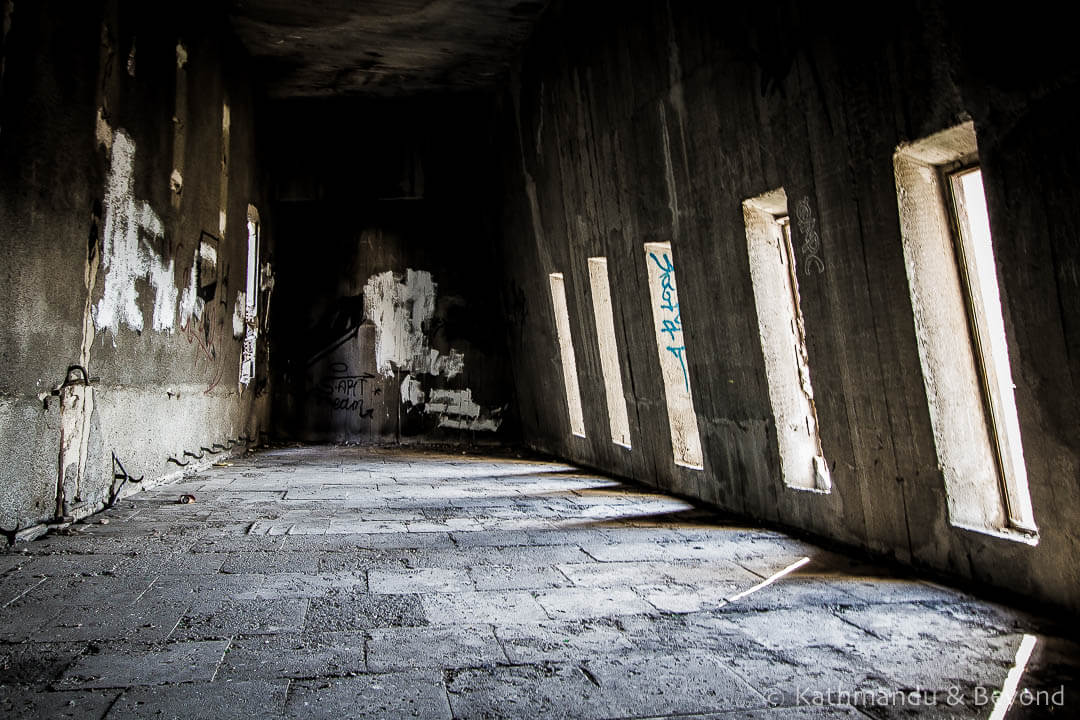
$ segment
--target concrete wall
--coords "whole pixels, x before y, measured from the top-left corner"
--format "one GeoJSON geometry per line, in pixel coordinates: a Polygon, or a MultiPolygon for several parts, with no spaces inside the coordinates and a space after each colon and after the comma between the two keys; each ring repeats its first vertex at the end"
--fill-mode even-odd
{"type": "Polygon", "coordinates": [[[274,349],[275,430],[280,437],[306,440],[360,442],[501,441],[515,436],[514,410],[506,360],[506,326],[502,315],[496,238],[499,201],[490,98],[464,94],[378,101],[283,101],[274,104],[272,145],[279,246],[271,324],[277,337],[288,338],[274,349]]]}
{"type": "Polygon", "coordinates": [[[1071,560],[1080,554],[1080,443],[1077,383],[1080,366],[1080,285],[1077,281],[1080,153],[1070,126],[1079,77],[1068,31],[1031,6],[1010,13],[988,13],[976,3],[896,2],[867,16],[864,4],[759,3],[737,9],[728,4],[636,1],[554,5],[539,25],[502,106],[506,197],[504,232],[513,365],[524,437],[536,448],[695,497],[735,511],[1077,610],[1080,606],[1080,572],[1071,560]],[[962,529],[950,523],[924,386],[903,251],[892,155],[898,146],[967,121],[975,120],[1039,543],[962,529]],[[823,453],[831,476],[831,493],[784,487],[756,315],[742,202],[783,187],[790,204],[808,354],[823,453]],[[689,379],[704,455],[703,471],[674,464],[643,244],[671,242],[689,379]],[[607,256],[632,443],[629,451],[611,442],[586,259],[607,256]],[[570,434],[548,276],[564,273],[588,437],[570,434]]]}
{"type": "MultiPolygon", "coordinates": [[[[240,436],[254,438],[267,423],[266,358],[260,355],[256,380],[243,387],[238,382],[244,319],[233,322],[245,280],[247,204],[263,205],[253,128],[255,106],[244,58],[219,12],[200,5],[168,7],[139,2],[5,2],[0,121],[0,246],[2,253],[0,352],[0,525],[10,530],[55,516],[59,478],[64,497],[59,512],[78,516],[98,508],[119,483],[114,478],[120,468],[149,484],[181,469],[168,458],[198,464],[245,445],[240,436]]],[[[263,245],[271,246],[269,212],[263,212],[263,245]]]]}

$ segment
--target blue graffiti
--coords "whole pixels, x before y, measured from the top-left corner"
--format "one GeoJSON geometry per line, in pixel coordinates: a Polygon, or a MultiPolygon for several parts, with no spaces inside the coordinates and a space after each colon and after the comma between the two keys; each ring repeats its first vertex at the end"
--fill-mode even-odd
{"type": "Polygon", "coordinates": [[[662,302],[660,308],[676,313],[677,319],[680,315],[678,303],[672,301],[676,297],[673,274],[674,269],[673,264],[669,256],[665,252],[663,255],[663,264],[655,253],[650,253],[650,257],[661,271],[661,296],[662,302]]]}
{"type": "Polygon", "coordinates": [[[685,345],[676,345],[676,334],[682,333],[681,313],[677,299],[677,292],[675,287],[673,262],[667,253],[662,253],[661,258],[655,253],[650,253],[650,257],[661,273],[661,301],[660,308],[673,314],[672,318],[662,320],[660,332],[668,337],[668,341],[673,344],[667,346],[666,350],[672,353],[679,362],[682,372],[687,393],[690,391],[687,367],[685,357],[685,345]]]}
{"type": "Polygon", "coordinates": [[[680,346],[676,347],[668,346],[666,349],[674,355],[679,361],[683,375],[685,387],[689,393],[689,384],[687,367],[686,367],[684,354],[686,349],[685,346],[680,346]]]}
{"type": "Polygon", "coordinates": [[[675,320],[670,320],[666,319],[662,321],[661,334],[667,334],[669,341],[674,342],[675,340],[675,334],[682,331],[680,317],[676,316],[675,320]]]}

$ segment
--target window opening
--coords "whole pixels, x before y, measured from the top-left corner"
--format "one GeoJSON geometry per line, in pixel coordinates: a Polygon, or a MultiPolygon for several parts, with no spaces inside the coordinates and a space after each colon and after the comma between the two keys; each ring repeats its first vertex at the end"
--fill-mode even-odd
{"type": "Polygon", "coordinates": [[[1009,539],[1037,542],[1008,353],[990,224],[973,123],[967,122],[913,143],[900,146],[893,156],[905,263],[918,346],[939,465],[944,478],[951,524],[978,531],[1000,533],[1009,539]]]}
{"type": "Polygon", "coordinates": [[[703,457],[696,416],[693,405],[685,343],[670,243],[646,243],[644,247],[657,347],[668,415],[675,464],[695,469],[703,469],[703,457]]]}
{"type": "Polygon", "coordinates": [[[563,273],[551,273],[549,278],[556,323],[556,328],[564,379],[564,385],[572,435],[586,438],[582,405],[578,380],[576,361],[572,340],[563,273]]]}
{"type": "Polygon", "coordinates": [[[605,257],[588,258],[593,309],[597,331],[597,339],[605,388],[605,393],[612,442],[626,448],[631,448],[629,421],[623,387],[614,320],[613,306],[609,282],[607,261],[605,257]]]}
{"type": "Polygon", "coordinates": [[[821,445],[813,389],[811,384],[805,325],[801,308],[795,257],[785,191],[781,188],[743,202],[748,252],[760,340],[765,363],[766,377],[775,424],[783,479],[786,485],[796,489],[827,491],[831,490],[831,478],[821,445]]]}
{"type": "Polygon", "coordinates": [[[953,213],[957,262],[966,292],[967,312],[994,449],[1010,523],[1018,528],[1034,532],[1035,528],[1028,487],[1005,332],[982,175],[979,167],[970,167],[948,174],[948,187],[953,213]]]}

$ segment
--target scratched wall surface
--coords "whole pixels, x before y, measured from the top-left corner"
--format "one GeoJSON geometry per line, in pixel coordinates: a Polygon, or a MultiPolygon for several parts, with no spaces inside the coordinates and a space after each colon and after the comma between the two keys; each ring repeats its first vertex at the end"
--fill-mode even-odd
{"type": "Polygon", "coordinates": [[[279,245],[277,293],[270,320],[276,334],[289,340],[274,347],[273,360],[275,433],[284,438],[344,442],[497,442],[515,438],[516,414],[509,377],[496,234],[498,219],[498,169],[491,140],[492,106],[490,99],[467,94],[396,101],[275,101],[271,130],[279,245]]]}
{"type": "MultiPolygon", "coordinates": [[[[255,380],[244,389],[238,384],[243,326],[247,204],[263,205],[253,129],[255,106],[241,50],[228,33],[226,19],[212,11],[154,8],[135,2],[104,0],[74,4],[5,2],[0,149],[0,236],[5,264],[0,289],[0,357],[0,528],[26,527],[57,514],[58,479],[63,492],[61,512],[76,516],[95,510],[119,486],[114,475],[123,472],[149,483],[242,447],[240,436],[254,439],[267,423],[267,367],[263,356],[255,380]],[[234,334],[233,317],[240,305],[240,338],[234,334]]],[[[263,215],[264,248],[273,245],[268,212],[263,215]]]]}
{"type": "Polygon", "coordinates": [[[504,233],[511,353],[524,438],[536,448],[712,502],[726,508],[1070,608],[1080,610],[1080,571],[1066,560],[1080,553],[1075,528],[1080,520],[1080,410],[1074,400],[1080,375],[1080,286],[1077,282],[1080,153],[1067,126],[1080,75],[1063,28],[1046,28],[1037,11],[989,16],[973,2],[900,2],[875,10],[889,21],[872,23],[858,4],[769,2],[746,5],[635,1],[556,4],[540,23],[503,97],[501,141],[505,171],[504,233]],[[978,133],[1039,543],[1031,546],[951,526],[922,379],[904,263],[892,159],[897,145],[957,125],[970,116],[978,133]],[[819,429],[833,484],[831,493],[809,493],[783,486],[751,283],[742,202],[781,186],[787,193],[819,429]],[[677,466],[673,457],[643,243],[672,243],[689,380],[702,443],[704,470],[677,466]],[[614,445],[608,434],[602,369],[591,307],[587,258],[607,256],[633,450],[614,445]],[[570,433],[547,277],[555,271],[564,275],[587,430],[584,439],[570,433]]]}

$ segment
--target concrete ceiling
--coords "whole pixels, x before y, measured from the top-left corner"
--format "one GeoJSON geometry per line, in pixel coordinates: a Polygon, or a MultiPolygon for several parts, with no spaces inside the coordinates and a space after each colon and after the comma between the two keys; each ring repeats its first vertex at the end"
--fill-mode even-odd
{"type": "Polygon", "coordinates": [[[499,82],[549,0],[233,0],[230,15],[233,26],[252,57],[269,95],[276,98],[357,95],[397,95],[487,87],[499,82]]]}

